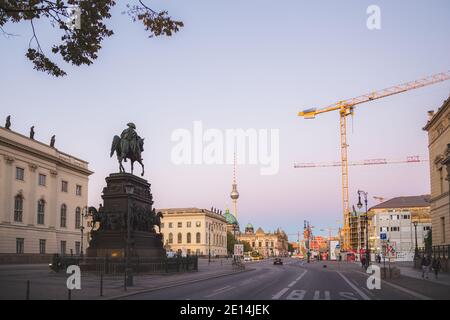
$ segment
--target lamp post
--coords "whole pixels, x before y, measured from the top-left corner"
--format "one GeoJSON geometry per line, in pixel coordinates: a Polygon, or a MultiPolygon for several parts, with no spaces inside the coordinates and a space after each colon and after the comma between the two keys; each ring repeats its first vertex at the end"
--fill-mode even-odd
{"type": "Polygon", "coordinates": [[[413,223],[415,230],[415,253],[414,257],[415,261],[417,259],[419,254],[418,251],[417,233],[417,229],[418,221],[414,221],[413,223]]]}
{"type": "Polygon", "coordinates": [[[211,233],[212,225],[213,224],[209,223],[208,230],[208,243],[209,241],[208,248],[209,246],[208,251],[208,264],[210,264],[211,260],[211,233]]]}
{"type": "Polygon", "coordinates": [[[131,219],[131,197],[134,193],[134,187],[132,184],[128,184],[126,185],[125,186],[125,191],[127,195],[127,231],[126,250],[125,255],[126,253],[125,266],[125,277],[124,288],[125,292],[127,290],[127,286],[132,286],[133,284],[133,276],[132,271],[129,267],[130,249],[131,227],[130,229],[131,219]]]}
{"type": "Polygon", "coordinates": [[[363,205],[362,206],[361,199],[361,195],[365,196],[364,197],[365,209],[365,220],[366,246],[365,255],[366,257],[365,266],[366,270],[369,265],[369,246],[368,227],[368,211],[367,207],[368,203],[367,197],[368,193],[364,191],[360,190],[358,190],[358,203],[357,205],[359,209],[361,209],[363,205]]]}
{"type": "Polygon", "coordinates": [[[80,242],[81,249],[80,256],[83,257],[84,255],[83,247],[84,239],[84,218],[87,218],[88,216],[88,208],[86,205],[84,208],[83,206],[83,210],[84,211],[80,212],[81,217],[81,224],[80,228],[81,234],[81,244],[80,242]]]}

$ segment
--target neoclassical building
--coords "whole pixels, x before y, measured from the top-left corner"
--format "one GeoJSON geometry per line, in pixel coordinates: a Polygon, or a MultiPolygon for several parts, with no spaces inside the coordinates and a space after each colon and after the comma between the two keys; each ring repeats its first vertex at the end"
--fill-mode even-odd
{"type": "Polygon", "coordinates": [[[288,254],[288,238],[284,231],[280,231],[278,228],[274,233],[266,233],[262,228],[258,228],[255,233],[252,223],[248,223],[245,229],[245,233],[240,233],[238,236],[239,241],[245,241],[249,243],[253,251],[257,251],[261,255],[265,257],[280,256],[284,256],[288,254]]]}
{"type": "Polygon", "coordinates": [[[227,223],[225,218],[219,211],[195,208],[172,208],[170,209],[158,209],[163,215],[161,222],[161,232],[163,236],[164,245],[167,251],[179,252],[183,254],[206,256],[210,254],[213,256],[227,256],[227,223]]]}
{"type": "Polygon", "coordinates": [[[34,135],[26,136],[11,130],[8,125],[0,128],[0,263],[14,263],[40,261],[47,261],[50,255],[54,253],[69,254],[78,254],[87,247],[87,231],[83,236],[82,242],[83,216],[83,212],[87,205],[88,197],[88,178],[93,172],[89,170],[87,162],[60,151],[54,147],[54,142],[50,145],[34,140],[34,135]]]}
{"type": "Polygon", "coordinates": [[[436,112],[429,111],[429,121],[423,129],[428,132],[428,140],[431,187],[431,198],[430,203],[431,209],[432,231],[432,237],[433,245],[450,245],[450,199],[449,193],[450,175],[450,96],[436,112]]]}

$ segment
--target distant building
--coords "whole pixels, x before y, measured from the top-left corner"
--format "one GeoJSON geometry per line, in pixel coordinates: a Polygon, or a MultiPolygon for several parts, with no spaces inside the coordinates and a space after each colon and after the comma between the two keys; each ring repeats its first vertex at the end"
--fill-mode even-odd
{"type": "Polygon", "coordinates": [[[428,133],[428,138],[429,142],[428,146],[429,150],[431,189],[431,198],[430,203],[431,207],[432,229],[432,239],[433,245],[450,245],[450,206],[449,202],[450,166],[450,96],[443,104],[435,114],[433,111],[428,112],[430,117],[428,122],[424,128],[428,133]]]}
{"type": "Polygon", "coordinates": [[[389,243],[396,250],[396,260],[401,261],[412,261],[414,257],[415,247],[415,236],[416,230],[413,223],[417,221],[417,244],[419,248],[424,247],[424,239],[431,227],[430,206],[430,195],[422,195],[420,196],[411,196],[394,198],[379,204],[369,209],[369,240],[370,250],[372,254],[379,253],[383,253],[383,244],[389,243]]]}
{"type": "Polygon", "coordinates": [[[161,222],[161,231],[166,251],[171,251],[183,254],[207,256],[211,253],[211,256],[227,256],[227,222],[224,216],[217,211],[213,211],[205,209],[191,208],[174,208],[172,209],[159,209],[163,215],[161,222]]]}
{"type": "MultiPolygon", "coordinates": [[[[89,170],[87,162],[62,152],[55,148],[33,139],[0,126],[0,261],[12,263],[48,261],[50,255],[55,253],[66,254],[80,254],[82,247],[81,229],[86,226],[83,216],[83,210],[87,208],[88,196],[88,178],[93,172],[89,170]]],[[[88,232],[84,232],[83,237],[83,246],[85,251],[88,244],[88,232]]]]}
{"type": "Polygon", "coordinates": [[[239,241],[245,241],[249,243],[253,251],[257,251],[261,255],[265,257],[278,256],[284,256],[288,254],[288,238],[284,231],[280,231],[279,229],[273,233],[265,233],[262,228],[258,228],[255,232],[252,224],[248,223],[246,227],[244,233],[240,233],[238,237],[239,241]]]}
{"type": "Polygon", "coordinates": [[[353,212],[349,217],[349,225],[350,233],[349,231],[350,242],[350,246],[351,250],[359,255],[366,247],[366,218],[365,213],[357,212],[353,212]]]}

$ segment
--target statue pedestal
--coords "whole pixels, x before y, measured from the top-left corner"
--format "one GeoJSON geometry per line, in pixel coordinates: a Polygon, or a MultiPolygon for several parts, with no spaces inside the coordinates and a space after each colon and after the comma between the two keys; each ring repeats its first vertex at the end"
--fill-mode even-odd
{"type": "Polygon", "coordinates": [[[149,183],[146,180],[128,173],[112,174],[106,178],[107,186],[104,188],[102,197],[104,204],[98,211],[100,223],[99,229],[91,233],[92,238],[89,245],[87,252],[88,257],[124,257],[126,252],[128,233],[128,228],[130,228],[130,240],[129,245],[130,257],[165,257],[166,255],[163,245],[162,236],[155,231],[154,225],[157,221],[155,217],[155,213],[152,207],[153,201],[149,183]],[[124,186],[132,186],[135,191],[131,194],[127,194],[124,186]]]}

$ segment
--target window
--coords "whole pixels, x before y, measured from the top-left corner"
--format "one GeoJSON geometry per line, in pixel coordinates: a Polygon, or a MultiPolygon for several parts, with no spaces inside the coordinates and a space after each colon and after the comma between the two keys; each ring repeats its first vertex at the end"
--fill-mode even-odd
{"type": "Polygon", "coordinates": [[[42,174],[39,174],[38,184],[41,186],[46,186],[46,175],[42,174]]]}
{"type": "Polygon", "coordinates": [[[196,243],[198,243],[198,245],[201,241],[201,236],[200,232],[197,232],[196,235],[196,243]]]}
{"type": "Polygon", "coordinates": [[[274,242],[272,241],[271,243],[271,247],[274,247],[274,242]]]}
{"type": "Polygon", "coordinates": [[[24,169],[19,167],[16,167],[16,180],[19,180],[24,181],[24,169]]]}
{"type": "Polygon", "coordinates": [[[23,198],[21,195],[17,195],[15,198],[14,205],[14,221],[17,222],[22,222],[23,214],[23,198]]]}
{"type": "Polygon", "coordinates": [[[80,255],[81,251],[81,245],[80,241],[76,241],[75,244],[75,253],[76,255],[80,255]]]}
{"type": "Polygon", "coordinates": [[[61,183],[61,191],[64,192],[68,192],[68,182],[63,180],[61,183]]]}
{"type": "Polygon", "coordinates": [[[46,240],[44,239],[40,239],[39,242],[39,250],[40,254],[45,254],[46,252],[46,240]]]}
{"type": "Polygon", "coordinates": [[[164,228],[164,223],[161,223],[161,228],[164,228]]]}
{"type": "Polygon", "coordinates": [[[255,246],[255,242],[253,240],[252,244],[252,248],[256,247],[255,246]]]}
{"type": "Polygon", "coordinates": [[[191,232],[187,233],[187,243],[190,244],[191,242],[191,233],[189,233],[191,232]]]}
{"type": "Polygon", "coordinates": [[[38,201],[37,212],[37,224],[39,224],[43,225],[45,222],[44,218],[45,212],[45,201],[42,199],[38,201]]]}
{"type": "Polygon", "coordinates": [[[178,222],[177,225],[178,228],[181,228],[182,226],[182,222],[178,222]]]}
{"type": "Polygon", "coordinates": [[[173,235],[174,234],[170,233],[169,234],[168,242],[171,244],[173,243],[173,235]]]}
{"type": "Polygon", "coordinates": [[[445,191],[443,190],[444,188],[444,183],[443,185],[444,180],[443,173],[443,167],[442,167],[438,169],[439,179],[440,188],[439,191],[440,189],[440,194],[441,194],[445,191]]]}
{"type": "Polygon", "coordinates": [[[77,196],[81,196],[82,194],[82,186],[80,185],[76,185],[76,194],[77,196]]]}
{"type": "Polygon", "coordinates": [[[196,222],[196,227],[201,227],[201,222],[199,221],[196,222]]]}
{"type": "Polygon", "coordinates": [[[173,224],[174,223],[170,222],[168,227],[171,228],[173,228],[173,224]]]}
{"type": "Polygon", "coordinates": [[[67,210],[67,206],[64,204],[61,205],[60,214],[60,227],[65,228],[66,226],[67,210]]]}
{"type": "Polygon", "coordinates": [[[177,238],[177,243],[180,244],[182,243],[182,234],[180,233],[178,233],[177,238]]]}
{"type": "Polygon", "coordinates": [[[76,229],[80,229],[81,227],[81,211],[80,207],[78,207],[76,208],[75,217],[75,227],[76,229]]]}
{"type": "Polygon", "coordinates": [[[186,222],[186,227],[190,228],[191,226],[191,222],[189,221],[190,222],[186,222]]]}
{"type": "Polygon", "coordinates": [[[446,242],[445,225],[445,217],[441,217],[440,219],[441,221],[441,225],[442,239],[441,243],[445,243],[446,242]]]}
{"type": "Polygon", "coordinates": [[[200,249],[196,249],[196,255],[200,255],[201,253],[200,254],[200,249]]]}
{"type": "Polygon", "coordinates": [[[66,241],[61,241],[60,244],[61,255],[65,255],[66,253],[66,241]]]}
{"type": "Polygon", "coordinates": [[[260,240],[258,246],[261,247],[262,247],[262,242],[260,240]]]}
{"type": "Polygon", "coordinates": [[[16,238],[16,254],[23,254],[24,252],[24,238],[16,238]]]}
{"type": "Polygon", "coordinates": [[[265,247],[268,247],[268,242],[265,242],[265,247]]]}

